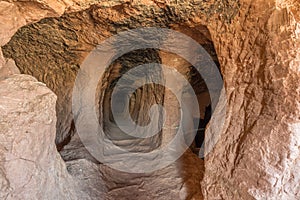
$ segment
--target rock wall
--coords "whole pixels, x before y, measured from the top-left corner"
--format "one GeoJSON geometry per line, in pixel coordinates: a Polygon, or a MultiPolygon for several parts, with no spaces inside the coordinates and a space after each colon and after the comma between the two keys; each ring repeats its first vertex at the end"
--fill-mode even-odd
{"type": "MultiPolygon", "coordinates": [[[[80,190],[89,192],[91,198],[103,197],[109,199],[121,194],[123,199],[134,198],[128,190],[135,191],[136,199],[158,198],[153,193],[159,182],[164,189],[160,196],[163,200],[169,197],[180,199],[201,199],[200,184],[204,199],[297,199],[300,195],[299,181],[300,177],[297,170],[300,165],[299,152],[300,140],[299,75],[300,56],[299,52],[300,44],[300,3],[296,0],[275,0],[265,1],[261,0],[219,1],[146,1],[108,1],[94,2],[68,1],[56,2],[52,1],[26,2],[0,2],[0,16],[1,22],[0,43],[2,47],[21,26],[51,16],[59,16],[66,12],[63,17],[46,19],[19,30],[11,44],[5,47],[6,56],[14,59],[21,72],[34,75],[41,81],[45,82],[59,97],[58,106],[70,98],[62,95],[70,90],[62,92],[53,83],[65,84],[62,80],[74,80],[74,75],[80,63],[94,45],[111,35],[120,31],[133,28],[147,26],[173,27],[175,30],[178,25],[193,28],[192,32],[204,26],[208,27],[220,63],[220,67],[224,80],[228,105],[226,109],[226,122],[217,145],[205,160],[205,173],[202,181],[203,168],[201,162],[188,153],[168,169],[158,172],[158,176],[150,175],[151,181],[147,182],[149,175],[123,175],[85,160],[77,160],[67,163],[69,170],[73,176],[82,181],[82,186],[80,190]],[[59,63],[50,63],[54,69],[49,75],[42,70],[52,68],[43,59],[43,55],[50,55],[59,63]],[[94,184],[84,184],[90,174],[101,177],[106,184],[98,180],[90,181],[94,184]],[[40,43],[45,36],[49,40],[54,53],[50,54],[47,45],[40,43]],[[92,172],[85,174],[79,173],[83,166],[92,172]],[[194,179],[190,177],[193,170],[196,174],[194,179]],[[57,45],[53,45],[53,37],[56,38],[57,45]],[[139,186],[144,182],[146,180],[146,186],[139,186]],[[146,188],[150,192],[143,194],[146,188]],[[37,54],[42,56],[37,61],[37,54]],[[129,181],[125,179],[133,179],[133,183],[129,181]],[[128,187],[130,182],[134,187],[128,187]],[[182,190],[177,186],[182,185],[182,190]],[[96,187],[101,187],[100,192],[96,187]],[[167,177],[172,177],[170,181],[167,177]]],[[[46,175],[41,172],[32,178],[32,182],[24,188],[23,193],[18,190],[24,184],[17,182],[19,177],[24,177],[24,183],[35,168],[28,167],[29,172],[19,176],[10,176],[10,170],[21,170],[13,165],[8,168],[5,163],[1,168],[2,176],[11,177],[12,181],[4,178],[1,196],[15,198],[18,193],[24,198],[28,193],[38,198],[43,194],[29,188],[37,180],[47,180],[46,175]],[[11,190],[8,182],[15,184],[11,190]]],[[[18,85],[24,77],[20,75],[11,77],[6,74],[16,73],[2,69],[10,63],[0,54],[0,68],[5,76],[0,89],[11,95],[14,91],[24,95],[26,90],[22,91],[18,85]],[[6,87],[11,80],[16,86],[6,87]]],[[[58,116],[63,125],[57,127],[66,132],[57,135],[56,142],[61,143],[71,135],[69,128],[71,123],[69,103],[59,106],[58,116]]],[[[69,183],[71,179],[64,169],[62,161],[57,158],[53,164],[64,179],[54,179],[59,189],[53,195],[64,195],[72,197],[75,193],[65,193],[64,182],[71,185],[68,191],[77,187],[69,183]]],[[[25,108],[8,101],[1,96],[5,110],[12,108],[20,110],[25,108]]],[[[14,131],[16,127],[11,126],[7,128],[14,138],[26,129],[14,131]]],[[[2,146],[13,144],[8,136],[3,134],[2,146]]],[[[51,144],[51,137],[48,142],[40,144],[42,149],[51,144]]],[[[30,153],[31,161],[34,157],[37,163],[39,157],[34,153],[30,153]]],[[[6,119],[15,120],[15,116],[5,115],[2,120],[6,119]]],[[[57,152],[51,149],[50,154],[55,157],[57,152]]],[[[42,120],[37,126],[46,126],[42,120]]],[[[3,153],[1,158],[6,159],[7,154],[3,153]]],[[[16,162],[28,162],[18,158],[16,162]]],[[[38,95],[38,88],[32,87],[38,95]]],[[[25,122],[18,117],[18,123],[25,122]]],[[[53,98],[49,105],[54,106],[53,98]]],[[[191,32],[178,28],[185,33],[191,32]]],[[[48,111],[45,106],[41,110],[48,111]]],[[[199,31],[205,35],[206,31],[199,31]]],[[[3,148],[2,152],[9,151],[3,148]]],[[[40,163],[41,169],[45,167],[40,163]]]]}
{"type": "Polygon", "coordinates": [[[131,115],[132,120],[141,126],[147,125],[152,120],[154,120],[158,126],[162,126],[162,114],[158,115],[157,118],[149,119],[149,112],[152,105],[157,104],[163,105],[164,93],[164,87],[157,84],[142,84],[145,86],[135,88],[135,85],[139,82],[143,81],[145,83],[147,79],[151,81],[158,80],[163,80],[163,76],[161,68],[159,67],[153,69],[147,68],[149,69],[140,70],[136,73],[132,74],[127,74],[126,78],[123,79],[126,85],[122,85],[116,89],[118,80],[133,68],[146,63],[161,63],[161,60],[159,56],[158,50],[152,49],[148,49],[144,50],[139,50],[131,52],[122,56],[112,63],[107,72],[107,78],[103,77],[101,81],[102,83],[99,96],[103,97],[99,99],[100,114],[101,113],[99,118],[102,119],[105,133],[112,142],[116,145],[131,152],[148,152],[159,147],[161,143],[161,139],[162,135],[161,131],[153,137],[145,138],[136,138],[125,133],[120,129],[116,123],[116,116],[120,122],[126,119],[126,110],[131,115]],[[131,90],[135,91],[126,106],[124,98],[126,92],[131,90]],[[112,102],[112,94],[115,89],[115,94],[119,95],[119,100],[117,96],[116,102],[112,102]],[[119,106],[114,116],[112,113],[112,105],[119,106]]]}
{"type": "Polygon", "coordinates": [[[71,95],[77,72],[81,63],[90,51],[97,45],[110,36],[119,32],[130,29],[144,27],[172,27],[176,30],[185,33],[200,43],[211,54],[215,61],[217,60],[208,30],[200,24],[195,26],[189,17],[193,13],[197,11],[202,5],[198,3],[186,2],[179,5],[173,3],[168,8],[164,3],[159,6],[150,0],[148,5],[137,1],[132,4],[125,3],[116,5],[111,2],[107,5],[104,3],[98,4],[88,9],[78,12],[67,13],[58,18],[47,18],[19,29],[10,42],[3,47],[5,56],[14,59],[21,72],[32,75],[40,81],[44,82],[58,96],[57,107],[58,118],[56,143],[60,147],[70,140],[70,136],[74,134],[74,130],[72,126],[71,101],[71,95]],[[26,57],[20,56],[26,54],[26,57]]]}
{"type": "Polygon", "coordinates": [[[1,107],[0,130],[1,145],[0,152],[1,161],[0,172],[1,187],[0,194],[0,199],[68,199],[87,198],[80,191],[77,186],[77,182],[68,174],[65,164],[56,150],[54,142],[55,136],[55,125],[56,121],[55,106],[56,96],[43,84],[39,82],[33,77],[26,75],[12,75],[0,80],[0,91],[1,95],[0,100],[1,107]]]}
{"type": "Polygon", "coordinates": [[[201,186],[206,199],[297,199],[300,195],[298,186],[299,176],[295,171],[299,163],[299,99],[299,16],[299,1],[240,1],[241,7],[238,15],[229,25],[216,21],[212,22],[209,26],[219,59],[225,83],[228,102],[226,125],[218,143],[205,161],[205,176],[201,186]]]}
{"type": "MultiPolygon", "coordinates": [[[[72,119],[70,109],[70,96],[76,72],[80,63],[90,50],[113,32],[127,29],[127,23],[132,23],[132,26],[140,27],[139,23],[150,23],[146,26],[161,24],[164,28],[167,24],[180,20],[180,16],[175,16],[168,20],[165,9],[161,9],[154,4],[150,4],[155,8],[155,13],[150,13],[151,9],[146,9],[142,15],[135,15],[137,22],[130,22],[120,16],[114,19],[114,15],[131,10],[142,10],[147,7],[143,5],[137,5],[136,9],[130,8],[126,4],[120,7],[106,8],[111,12],[106,16],[100,5],[82,12],[67,14],[59,18],[55,18],[45,19],[37,23],[21,28],[15,36],[16,40],[11,40],[10,44],[5,46],[6,57],[13,57],[22,73],[31,74],[48,85],[58,96],[57,109],[59,125],[57,130],[64,133],[58,132],[56,140],[57,144],[61,144],[65,145],[65,141],[69,142],[68,136],[73,135],[69,130],[72,119]],[[107,21],[107,16],[113,20],[120,20],[119,29],[106,25],[107,21]],[[147,20],[158,13],[162,18],[157,18],[156,21],[147,20]]],[[[190,198],[201,199],[200,182],[203,172],[203,162],[196,157],[191,151],[187,152],[185,157],[181,159],[169,167],[153,174],[138,174],[136,175],[118,172],[96,162],[84,149],[76,137],[72,137],[71,142],[64,149],[62,153],[63,157],[67,159],[67,169],[73,177],[81,182],[79,191],[83,191],[89,195],[89,198],[96,199],[114,199],[118,196],[124,199],[130,198],[143,199],[165,199],[167,195],[169,198],[181,199],[190,198]],[[189,168],[186,166],[194,166],[189,168]]],[[[156,95],[162,92],[157,90],[156,95]]],[[[137,117],[141,122],[142,117],[137,117]]],[[[112,73],[111,76],[118,75],[112,73]]],[[[144,94],[144,99],[148,96],[144,94]]]]}

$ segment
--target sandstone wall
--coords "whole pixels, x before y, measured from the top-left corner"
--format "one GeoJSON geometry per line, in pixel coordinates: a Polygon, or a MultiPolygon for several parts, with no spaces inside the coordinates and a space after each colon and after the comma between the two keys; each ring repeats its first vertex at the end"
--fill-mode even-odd
{"type": "Polygon", "coordinates": [[[28,75],[12,75],[0,80],[0,91],[1,95],[0,100],[1,107],[0,128],[1,147],[0,152],[1,163],[0,170],[0,180],[1,185],[0,196],[1,199],[71,199],[84,198],[88,197],[81,193],[77,186],[76,180],[71,177],[66,170],[66,166],[57,151],[54,143],[56,118],[55,113],[55,106],[56,96],[43,84],[39,82],[34,78],[28,75]]]}
{"type": "Polygon", "coordinates": [[[206,199],[222,198],[229,199],[299,199],[299,175],[294,171],[299,165],[299,81],[299,6],[299,1],[240,1],[241,7],[238,15],[229,25],[217,21],[213,22],[209,26],[219,59],[225,83],[228,101],[226,125],[218,143],[205,161],[205,176],[201,185],[206,199]]]}
{"type": "MultiPolygon", "coordinates": [[[[217,53],[225,85],[228,102],[226,122],[219,141],[212,152],[205,159],[205,167],[204,178],[201,184],[202,191],[205,199],[251,199],[255,198],[286,199],[298,199],[300,194],[298,167],[300,166],[299,153],[299,122],[300,116],[299,101],[300,97],[299,90],[300,41],[299,37],[300,29],[300,6],[298,0],[272,0],[268,1],[258,0],[243,0],[239,1],[213,1],[209,2],[195,1],[191,2],[175,1],[150,1],[114,2],[104,1],[84,12],[67,14],[60,18],[48,19],[19,31],[26,37],[26,30],[44,25],[48,33],[54,31],[52,35],[72,35],[73,30],[69,28],[72,23],[77,25],[78,29],[84,32],[92,30],[101,31],[101,37],[97,39],[93,37],[84,37],[78,38],[86,44],[77,48],[91,49],[95,44],[113,33],[130,28],[155,25],[166,27],[179,23],[187,27],[207,26],[217,53]],[[93,19],[99,27],[81,25],[93,19]],[[106,26],[107,21],[117,23],[117,27],[106,26]],[[57,34],[57,26],[62,24],[65,29],[57,34]],[[63,20],[68,21],[72,19],[68,25],[63,20]],[[93,14],[86,16],[87,11],[93,14]],[[158,16],[156,20],[152,20],[154,16],[158,16]],[[52,27],[46,22],[51,22],[52,27]],[[170,9],[169,4],[174,8],[170,9]]],[[[97,4],[97,2],[66,1],[61,3],[52,1],[34,2],[12,2],[1,1],[0,6],[1,10],[0,15],[1,23],[0,42],[1,46],[7,43],[20,27],[43,18],[53,16],[59,16],[66,12],[72,12],[88,9],[91,4],[97,4]]],[[[24,95],[27,91],[21,91],[16,78],[3,79],[1,89],[11,95],[14,91],[24,95]],[[15,86],[7,87],[10,81],[15,81],[15,86]]],[[[7,178],[3,178],[3,184],[2,197],[9,194],[12,198],[16,193],[9,189],[7,178]]],[[[198,189],[201,179],[200,172],[186,188],[198,189]]],[[[62,161],[58,159],[53,165],[68,180],[62,161]]],[[[67,50],[71,50],[77,37],[59,40],[61,44],[67,43],[67,50]]],[[[15,109],[25,109],[5,100],[3,96],[4,110],[15,109]]],[[[109,189],[105,188],[102,192],[110,191],[112,197],[120,193],[124,194],[123,190],[117,190],[108,183],[109,189]]],[[[61,112],[66,114],[66,127],[70,126],[69,108],[67,103],[61,112]]],[[[9,175],[9,170],[20,170],[12,167],[7,169],[5,165],[1,165],[2,176],[9,175]]],[[[40,175],[32,178],[32,182],[42,179],[47,181],[46,175],[40,175]]],[[[1,54],[0,59],[0,69],[8,62],[1,54]]],[[[88,52],[82,52],[77,58],[79,64],[88,52]]],[[[7,127],[14,137],[18,135],[13,126],[7,127]]],[[[56,87],[51,88],[51,78],[39,78],[40,81],[49,80],[48,85],[53,91],[56,87]]],[[[71,79],[75,76],[71,73],[61,75],[71,79]]],[[[62,141],[69,135],[59,135],[58,141],[62,141]]],[[[24,180],[28,180],[32,171],[24,174],[24,180]]],[[[121,188],[126,188],[127,183],[119,180],[121,188]]],[[[15,182],[15,192],[22,186],[15,182]]],[[[180,198],[194,198],[187,193],[180,198]]],[[[54,150],[50,150],[51,156],[59,155],[54,150]]],[[[8,135],[3,133],[4,141],[9,141],[8,135]]],[[[61,60],[74,58],[69,54],[61,60]]],[[[201,194],[193,193],[195,198],[201,198],[201,194]]],[[[13,122],[14,116],[4,115],[13,122]]],[[[46,144],[40,144],[46,146],[51,144],[51,137],[46,144]]],[[[54,103],[52,98],[48,105],[53,107],[54,103]]],[[[66,189],[62,185],[57,194],[66,189]]],[[[27,197],[26,186],[22,197],[27,197]]],[[[65,49],[60,47],[55,50],[64,52],[65,49]]],[[[30,154],[31,158],[40,158],[34,154],[30,154]]],[[[18,67],[23,66],[14,58],[18,67]]],[[[35,68],[27,68],[34,74],[35,68]]],[[[18,158],[16,162],[28,162],[18,158]]],[[[85,165],[91,168],[89,164],[84,162],[80,166],[85,165]]],[[[16,177],[11,176],[12,180],[17,181],[16,177]]],[[[40,63],[39,67],[44,67],[44,63],[40,63]]],[[[20,124],[23,118],[17,118],[20,124]]],[[[192,165],[183,165],[184,169],[192,165]]],[[[61,74],[53,72],[57,77],[61,74]]],[[[191,163],[199,162],[191,159],[191,163]]],[[[61,179],[57,184],[65,182],[61,179]]],[[[7,154],[2,154],[4,160],[7,154]]],[[[28,62],[28,66],[35,62],[28,62]]],[[[56,79],[62,81],[64,77],[56,79]]],[[[28,166],[28,170],[35,169],[28,166]]],[[[50,111],[43,107],[45,112],[50,111]]],[[[75,62],[73,70],[77,67],[75,62]]],[[[6,145],[12,145],[11,141],[6,145]]],[[[42,194],[36,193],[36,197],[42,194]]],[[[49,180],[54,182],[55,178],[49,180]]],[[[24,133],[23,128],[20,132],[24,133]]]]}

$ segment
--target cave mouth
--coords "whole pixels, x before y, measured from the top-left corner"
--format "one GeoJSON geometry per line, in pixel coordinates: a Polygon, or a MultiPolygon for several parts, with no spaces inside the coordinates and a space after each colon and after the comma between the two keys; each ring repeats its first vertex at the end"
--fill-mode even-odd
{"type": "MultiPolygon", "coordinates": [[[[143,79],[164,79],[164,74],[160,68],[156,68],[156,71],[148,72],[142,71],[134,75],[129,75],[126,73],[135,67],[150,63],[170,64],[168,59],[176,60],[180,60],[181,65],[176,66],[176,70],[179,70],[192,87],[198,101],[199,111],[198,115],[193,114],[192,125],[183,130],[185,133],[196,132],[196,136],[192,144],[188,144],[193,152],[197,155],[204,142],[205,128],[209,123],[211,116],[211,102],[208,89],[204,80],[196,69],[192,66],[186,60],[179,56],[168,52],[163,52],[157,49],[141,49],[123,55],[112,63],[107,70],[102,80],[99,103],[100,112],[99,120],[108,136],[112,140],[114,144],[132,152],[136,148],[138,152],[148,152],[169,143],[176,133],[181,117],[179,101],[172,91],[162,85],[152,84],[146,84],[143,86],[132,90],[136,90],[131,95],[128,102],[125,102],[124,97],[127,90],[131,90],[134,86],[135,81],[140,81],[143,79]],[[162,130],[158,135],[145,139],[140,140],[128,135],[117,128],[111,107],[114,103],[112,99],[112,94],[119,79],[125,76],[127,84],[116,92],[116,96],[122,96],[115,103],[117,115],[124,117],[127,110],[133,120],[139,125],[146,125],[151,121],[148,115],[152,105],[157,104],[167,107],[167,118],[162,130]],[[139,142],[151,149],[148,150],[139,148],[139,142]],[[129,146],[128,150],[125,146],[129,146]]],[[[187,92],[183,86],[180,90],[183,94],[187,92]]],[[[156,119],[158,123],[162,123],[162,118],[156,119]]]]}
{"type": "MultiPolygon", "coordinates": [[[[81,63],[91,50],[102,41],[111,35],[128,29],[126,24],[126,20],[111,24],[100,19],[96,12],[97,8],[92,8],[76,13],[66,14],[58,18],[45,18],[38,22],[20,28],[8,43],[3,48],[3,53],[6,58],[10,58],[14,60],[21,73],[32,75],[45,84],[56,94],[58,98],[56,106],[57,120],[57,124],[56,145],[64,160],[72,160],[89,156],[87,154],[75,152],[84,148],[76,136],[76,131],[73,120],[71,104],[71,98],[74,82],[81,63]]],[[[146,49],[138,52],[133,52],[118,59],[107,72],[103,79],[110,80],[102,86],[103,100],[104,111],[102,116],[104,127],[108,127],[109,121],[104,119],[110,119],[107,101],[107,96],[111,91],[111,87],[116,79],[130,67],[155,61],[155,62],[171,66],[186,77],[190,82],[200,100],[199,104],[201,116],[194,117],[195,121],[200,121],[200,127],[192,127],[198,130],[195,143],[192,148],[195,153],[204,139],[205,127],[209,121],[210,117],[209,111],[210,97],[204,81],[188,62],[178,56],[171,53],[155,50],[146,49]]],[[[154,26],[167,27],[185,34],[191,37],[204,47],[219,68],[219,63],[217,57],[209,32],[206,26],[199,25],[192,27],[185,24],[183,20],[171,19],[167,18],[169,20],[154,22],[145,26],[154,26]]],[[[169,91],[158,86],[147,86],[135,92],[131,105],[131,111],[132,117],[138,120],[145,120],[145,116],[139,114],[140,110],[147,109],[155,102],[163,103],[166,98],[173,98],[169,91]],[[150,101],[145,108],[139,109],[141,99],[146,99],[150,101]],[[148,98],[155,95],[155,98],[148,98]]],[[[169,140],[168,136],[164,136],[160,134],[154,139],[149,139],[158,146],[164,142],[163,136],[169,140]]],[[[130,28],[136,28],[140,26],[137,20],[136,25],[130,28]]],[[[90,155],[88,159],[95,161],[90,155]]],[[[152,15],[149,19],[154,19],[152,15]]]]}

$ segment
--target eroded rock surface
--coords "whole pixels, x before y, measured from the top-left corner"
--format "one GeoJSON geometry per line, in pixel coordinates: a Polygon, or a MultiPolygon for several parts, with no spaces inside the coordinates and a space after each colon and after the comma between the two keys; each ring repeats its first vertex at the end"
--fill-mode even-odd
{"type": "Polygon", "coordinates": [[[76,186],[76,182],[67,172],[65,163],[61,158],[57,151],[54,143],[56,118],[55,113],[55,106],[56,96],[43,84],[39,82],[33,77],[26,75],[12,75],[0,81],[0,110],[1,114],[0,119],[0,134],[1,142],[0,155],[1,159],[0,172],[1,187],[0,194],[0,199],[78,199],[82,196],[76,186]]]}
{"type": "MultiPolygon", "coordinates": [[[[121,194],[123,199],[145,199],[150,198],[201,199],[203,195],[199,192],[203,169],[200,162],[193,154],[186,155],[181,159],[191,159],[182,168],[178,168],[178,163],[149,176],[121,174],[93,161],[74,137],[70,139],[71,116],[70,93],[76,72],[81,62],[93,47],[107,37],[120,31],[138,27],[149,26],[170,27],[188,34],[199,29],[202,37],[208,32],[201,30],[203,26],[208,28],[216,50],[225,84],[226,94],[228,100],[226,122],[217,145],[205,160],[204,178],[201,184],[204,199],[296,199],[300,197],[299,178],[299,132],[300,114],[299,102],[300,96],[299,87],[300,43],[299,34],[300,6],[298,0],[276,0],[264,1],[260,0],[222,1],[146,1],[114,1],[88,2],[78,1],[0,2],[0,45],[4,46],[21,26],[48,17],[61,15],[65,12],[72,12],[60,18],[45,19],[38,23],[20,29],[11,44],[5,47],[6,56],[14,59],[21,72],[31,74],[47,84],[58,96],[58,117],[63,126],[58,126],[63,133],[57,135],[57,143],[71,140],[69,147],[77,147],[82,154],[78,156],[71,155],[67,165],[71,174],[81,181],[82,187],[77,191],[89,191],[90,198],[116,198],[121,194]],[[189,186],[179,188],[180,184],[189,186]],[[193,171],[197,174],[192,179],[193,171]]],[[[5,161],[1,168],[1,198],[9,197],[13,199],[50,196],[76,199],[75,187],[64,168],[64,164],[57,154],[54,144],[54,121],[49,125],[44,113],[51,112],[53,117],[54,95],[49,103],[50,111],[43,105],[44,99],[35,103],[28,115],[24,115],[24,103],[38,100],[40,87],[31,87],[33,96],[27,101],[14,94],[27,94],[27,87],[21,84],[27,81],[36,83],[31,77],[15,76],[1,80],[1,97],[2,127],[1,160],[5,161]],[[22,143],[13,145],[27,128],[21,124],[31,124],[32,132],[25,141],[34,141],[38,138],[45,143],[22,143]],[[56,188],[41,187],[48,190],[43,193],[32,187],[39,182],[38,189],[48,180],[52,183],[56,184],[56,188]],[[46,174],[43,170],[50,167],[59,172],[57,176],[46,174]],[[54,158],[52,165],[44,166],[44,159],[49,157],[54,158]],[[20,105],[2,94],[18,99],[20,105]],[[45,129],[50,126],[52,135],[45,129]],[[20,169],[20,164],[25,165],[24,169],[20,169]],[[12,156],[17,158],[7,162],[12,156]],[[45,130],[48,135],[42,132],[36,130],[45,130]]],[[[8,61],[0,54],[0,72],[7,75],[15,72],[1,69],[8,61]]],[[[42,94],[50,91],[43,86],[42,94]]]]}
{"type": "Polygon", "coordinates": [[[106,199],[110,200],[119,199],[131,199],[135,200],[144,199],[146,200],[155,199],[163,200],[168,199],[192,199],[199,200],[203,199],[199,181],[203,178],[203,161],[197,158],[197,156],[189,150],[184,155],[180,160],[161,170],[152,173],[142,174],[134,174],[117,171],[101,164],[96,164],[85,159],[80,159],[67,162],[69,172],[80,181],[82,191],[87,192],[92,199],[106,199]]]}
{"type": "Polygon", "coordinates": [[[210,25],[210,28],[221,66],[225,83],[228,102],[226,122],[218,143],[205,160],[205,177],[201,185],[206,199],[298,199],[300,195],[299,186],[296,186],[299,181],[299,173],[295,173],[294,169],[299,165],[299,130],[298,126],[300,113],[299,106],[299,50],[300,44],[299,25],[299,1],[241,1],[241,7],[238,15],[231,23],[226,25],[216,21],[210,25]]]}
{"type": "MultiPolygon", "coordinates": [[[[37,23],[32,24],[22,28],[18,31],[10,42],[4,46],[4,53],[6,57],[14,59],[21,72],[32,75],[40,81],[45,83],[58,96],[57,107],[57,114],[58,118],[56,143],[61,146],[68,142],[74,133],[74,126],[72,126],[71,99],[75,78],[80,66],[84,59],[93,48],[111,35],[130,29],[145,27],[172,27],[173,29],[184,33],[191,37],[201,44],[210,54],[217,63],[217,58],[210,37],[208,29],[199,22],[199,24],[193,24],[194,19],[189,16],[199,15],[204,17],[203,12],[213,9],[209,7],[202,12],[199,7],[204,6],[199,2],[185,2],[177,5],[173,1],[169,7],[165,4],[156,4],[150,1],[149,4],[135,2],[131,4],[125,3],[120,3],[104,6],[100,4],[80,12],[68,13],[58,18],[46,18],[37,23]],[[20,56],[24,54],[28,55],[26,57],[20,56]]],[[[118,76],[119,71],[115,70],[111,76],[118,76]]],[[[136,53],[137,58],[145,56],[142,54],[136,53]]],[[[183,66],[177,67],[183,69],[187,66],[185,62],[183,66]]],[[[219,6],[217,5],[212,4],[213,8],[219,6]]],[[[144,63],[150,61],[145,58],[144,63]]],[[[219,5],[221,8],[226,5],[219,5]]],[[[231,9],[238,9],[234,7],[231,9]]]]}

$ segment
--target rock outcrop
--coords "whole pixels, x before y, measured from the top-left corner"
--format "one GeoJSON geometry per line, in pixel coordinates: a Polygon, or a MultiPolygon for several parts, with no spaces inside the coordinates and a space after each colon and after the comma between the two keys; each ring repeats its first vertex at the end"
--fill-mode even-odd
{"type": "Polygon", "coordinates": [[[80,199],[80,197],[84,197],[77,188],[77,183],[69,174],[63,161],[57,151],[54,143],[55,137],[55,125],[56,121],[55,106],[56,96],[43,84],[39,82],[34,78],[28,75],[12,75],[0,80],[0,109],[1,113],[0,122],[0,134],[1,142],[0,155],[1,159],[0,172],[1,187],[0,194],[0,199],[80,199]]]}

